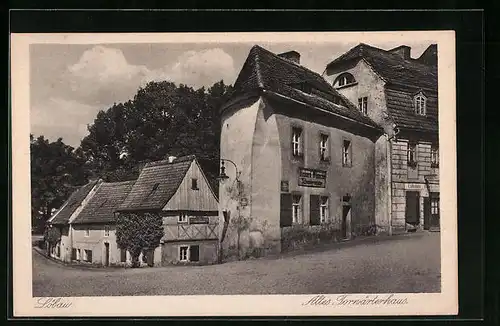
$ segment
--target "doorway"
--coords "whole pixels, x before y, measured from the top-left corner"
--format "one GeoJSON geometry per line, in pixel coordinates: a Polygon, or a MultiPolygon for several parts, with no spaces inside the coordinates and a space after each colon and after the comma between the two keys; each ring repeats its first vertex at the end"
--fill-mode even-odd
{"type": "Polygon", "coordinates": [[[350,220],[351,214],[351,205],[348,203],[343,203],[342,211],[341,230],[341,235],[342,239],[349,239],[350,220]]]}
{"type": "Polygon", "coordinates": [[[110,254],[109,243],[105,243],[105,255],[104,259],[105,257],[104,264],[105,266],[109,266],[109,256],[110,254]]]}
{"type": "Polygon", "coordinates": [[[406,194],[406,202],[405,219],[406,223],[411,225],[415,227],[419,225],[420,221],[420,193],[417,191],[407,191],[406,194]]]}

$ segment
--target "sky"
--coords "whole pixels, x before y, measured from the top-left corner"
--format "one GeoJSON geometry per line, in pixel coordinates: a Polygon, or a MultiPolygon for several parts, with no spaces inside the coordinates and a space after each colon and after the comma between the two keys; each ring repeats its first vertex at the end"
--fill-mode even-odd
{"type": "MultiPolygon", "coordinates": [[[[61,136],[64,142],[76,148],[87,134],[87,125],[92,124],[98,112],[107,109],[115,103],[124,102],[133,98],[139,88],[150,81],[168,80],[173,82],[186,84],[195,88],[208,87],[222,79],[227,85],[234,83],[253,43],[164,43],[114,44],[30,44],[30,115],[31,133],[36,136],[43,135],[52,142],[61,136]]],[[[347,43],[273,43],[260,42],[259,45],[277,54],[291,50],[301,53],[301,64],[322,75],[326,64],[358,44],[357,42],[347,43]]],[[[405,42],[412,48],[411,57],[417,57],[429,46],[431,42],[405,42]]],[[[385,42],[369,44],[387,50],[402,44],[398,43],[385,42]]]]}

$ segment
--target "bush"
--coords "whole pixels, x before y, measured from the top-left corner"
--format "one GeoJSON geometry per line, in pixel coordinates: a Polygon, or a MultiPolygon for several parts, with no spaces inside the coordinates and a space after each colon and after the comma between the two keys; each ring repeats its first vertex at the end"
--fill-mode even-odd
{"type": "Polygon", "coordinates": [[[338,241],[340,232],[336,224],[330,223],[318,226],[296,225],[290,227],[282,228],[282,250],[284,251],[298,249],[302,249],[321,243],[329,243],[338,241]]]}

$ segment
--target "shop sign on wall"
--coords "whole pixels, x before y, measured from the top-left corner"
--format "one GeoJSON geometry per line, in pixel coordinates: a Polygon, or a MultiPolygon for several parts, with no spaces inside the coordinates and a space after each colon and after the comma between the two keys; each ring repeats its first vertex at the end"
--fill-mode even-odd
{"type": "Polygon", "coordinates": [[[327,172],[322,170],[311,169],[303,168],[299,168],[298,185],[300,186],[325,188],[326,184],[326,180],[327,172]]]}

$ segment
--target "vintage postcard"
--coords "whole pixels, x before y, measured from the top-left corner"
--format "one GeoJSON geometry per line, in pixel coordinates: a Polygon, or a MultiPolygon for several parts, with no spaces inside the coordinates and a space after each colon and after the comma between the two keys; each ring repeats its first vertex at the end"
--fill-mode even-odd
{"type": "Polygon", "coordinates": [[[11,34],[11,51],[13,215],[12,220],[13,294],[14,316],[327,316],[450,315],[458,313],[455,91],[455,36],[453,31],[391,32],[68,34],[11,34]]]}

